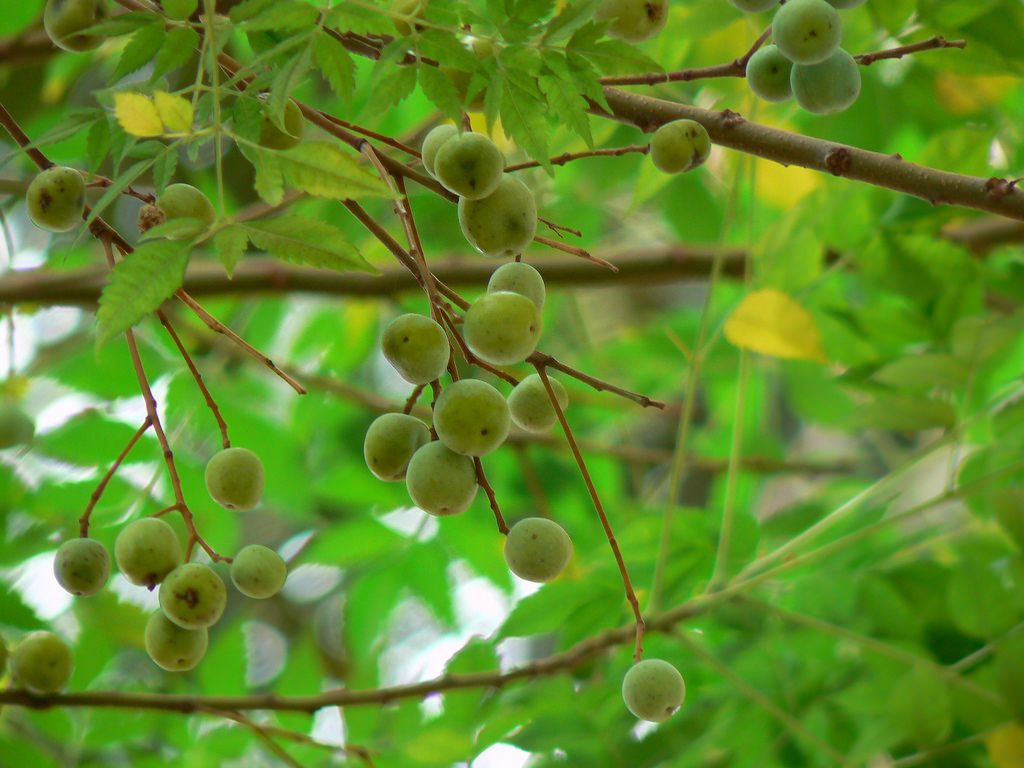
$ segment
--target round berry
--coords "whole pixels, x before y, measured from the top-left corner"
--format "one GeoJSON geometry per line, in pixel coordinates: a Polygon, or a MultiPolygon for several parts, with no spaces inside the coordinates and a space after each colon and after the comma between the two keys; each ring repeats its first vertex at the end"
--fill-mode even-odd
{"type": "Polygon", "coordinates": [[[538,310],[542,310],[545,302],[546,290],[544,281],[540,273],[532,266],[523,262],[510,262],[501,266],[492,274],[487,287],[487,292],[509,291],[521,294],[532,300],[538,310]]]}
{"type": "Polygon", "coordinates": [[[120,532],[115,541],[114,554],[119,569],[131,583],[152,589],[180,564],[182,554],[181,545],[175,532],[166,522],[158,518],[143,518],[130,523],[120,532]]]}
{"type": "Polygon", "coordinates": [[[110,574],[111,565],[109,553],[103,544],[95,539],[85,538],[78,538],[65,541],[57,551],[54,561],[54,574],[60,586],[70,593],[79,596],[91,596],[99,592],[105,584],[110,574]]]}
{"type": "MultiPolygon", "coordinates": [[[[535,433],[541,433],[550,429],[557,421],[557,414],[550,400],[548,392],[539,374],[531,374],[520,381],[509,395],[508,403],[512,421],[522,429],[535,433]]],[[[563,411],[568,407],[568,394],[561,382],[549,376],[548,378],[558,403],[563,411]]]]}
{"type": "Polygon", "coordinates": [[[375,476],[382,480],[390,482],[404,479],[409,461],[415,452],[430,441],[430,432],[426,425],[416,417],[400,413],[387,413],[375,419],[368,429],[364,441],[364,458],[368,467],[375,476]]]}
{"type": "Polygon", "coordinates": [[[776,45],[766,45],[757,51],[747,63],[746,71],[748,85],[756,96],[770,102],[782,102],[792,97],[792,91],[790,79],[793,63],[784,56],[776,45]]]}
{"type": "Polygon", "coordinates": [[[185,671],[193,669],[205,655],[208,645],[208,630],[204,627],[197,629],[185,629],[171,621],[160,611],[156,611],[147,622],[144,635],[144,642],[147,653],[158,666],[167,671],[185,671]]]}
{"type": "Polygon", "coordinates": [[[159,594],[160,606],[167,618],[184,629],[199,629],[213,625],[222,615],[226,605],[226,588],[222,579],[209,566],[198,563],[187,563],[178,567],[166,577],[160,587],[159,594]]]}
{"type": "Polygon", "coordinates": [[[45,170],[36,175],[27,190],[27,202],[29,217],[38,228],[53,232],[66,232],[74,229],[81,223],[85,205],[85,185],[83,177],[77,170],[68,167],[56,166],[45,170]]]}
{"type": "Polygon", "coordinates": [[[468,509],[476,495],[478,487],[474,460],[452,451],[439,441],[434,441],[420,448],[414,455],[409,464],[406,476],[407,489],[414,503],[427,513],[438,516],[456,515],[468,509]]]}
{"type": "Polygon", "coordinates": [[[469,243],[486,255],[494,257],[515,256],[523,252],[535,237],[537,224],[537,212],[533,193],[521,180],[509,174],[505,174],[496,189],[489,196],[479,199],[461,198],[458,206],[460,226],[469,243]]]}
{"type": "Polygon", "coordinates": [[[688,119],[680,119],[662,125],[655,131],[650,144],[652,161],[657,168],[663,172],[672,174],[691,170],[703,164],[710,154],[711,144],[709,136],[703,125],[688,119]]]}
{"type": "Polygon", "coordinates": [[[504,397],[491,384],[473,379],[464,379],[448,385],[438,397],[433,410],[433,424],[439,439],[451,450],[457,453],[470,456],[483,456],[497,449],[507,438],[510,428],[509,407],[504,397]]]}
{"type": "Polygon", "coordinates": [[[11,673],[16,685],[34,695],[41,696],[58,693],[66,687],[71,677],[73,666],[73,657],[69,647],[58,635],[45,631],[36,631],[28,634],[15,646],[10,657],[11,673]]]}
{"type": "Polygon", "coordinates": [[[673,715],[682,705],[685,699],[685,684],[681,675],[673,665],[665,661],[657,659],[646,659],[635,664],[624,676],[622,688],[623,699],[628,709],[638,718],[653,722],[663,722],[673,715]]]}
{"type": "Polygon", "coordinates": [[[833,6],[824,0],[790,0],[776,12],[772,26],[772,40],[784,55],[796,64],[813,64],[824,61],[838,48],[841,41],[842,27],[839,15],[833,6]]]}
{"type": "Polygon", "coordinates": [[[460,134],[456,126],[449,124],[442,124],[435,127],[428,132],[421,145],[421,157],[424,168],[431,176],[435,176],[434,164],[438,152],[445,143],[460,134]]]}
{"type": "Polygon", "coordinates": [[[465,314],[463,328],[464,339],[472,352],[485,361],[495,365],[512,364],[522,362],[535,350],[541,334],[541,319],[537,306],[524,295],[507,291],[500,291],[483,295],[473,303],[465,314]]]}
{"type": "Polygon", "coordinates": [[[492,140],[480,133],[468,132],[454,137],[443,143],[437,151],[434,161],[434,175],[446,189],[464,198],[476,200],[486,197],[496,190],[502,179],[505,158],[492,140]]]}
{"type": "Polygon", "coordinates": [[[418,385],[427,384],[439,378],[447,368],[450,356],[450,345],[444,329],[434,320],[425,316],[411,313],[398,316],[385,328],[381,343],[384,356],[404,379],[410,383],[418,385]]]}
{"type": "Polygon", "coordinates": [[[293,100],[289,100],[286,104],[283,115],[283,129],[277,125],[269,115],[265,113],[260,122],[258,142],[261,147],[277,150],[286,150],[298,145],[303,138],[305,123],[301,110],[293,100]]]}
{"type": "Polygon", "coordinates": [[[233,447],[222,450],[213,456],[208,463],[205,472],[206,487],[212,498],[219,504],[227,509],[244,511],[254,508],[259,502],[263,494],[265,478],[262,462],[254,452],[244,448],[233,447]]]}
{"type": "Polygon", "coordinates": [[[248,597],[256,599],[265,599],[276,595],[284,585],[287,577],[287,565],[278,553],[267,547],[256,544],[250,544],[241,549],[235,557],[231,566],[231,579],[238,590],[248,597]]]}
{"type": "Polygon", "coordinates": [[[47,0],[44,12],[43,23],[45,31],[55,45],[67,51],[80,52],[96,48],[104,41],[104,37],[97,35],[82,34],[82,31],[103,21],[107,14],[104,0],[47,0]]]}
{"type": "Polygon", "coordinates": [[[639,42],[653,37],[664,27],[668,17],[668,0],[603,0],[596,13],[597,20],[610,22],[607,32],[611,36],[634,42],[639,42]]]}
{"type": "Polygon", "coordinates": [[[195,226],[174,235],[172,239],[191,239],[205,230],[215,221],[216,215],[213,205],[204,193],[192,185],[181,183],[175,183],[166,187],[156,200],[157,207],[163,212],[165,220],[188,219],[195,221],[195,226]]]}
{"type": "Polygon", "coordinates": [[[524,580],[541,583],[548,582],[558,577],[564,570],[572,558],[573,548],[571,539],[561,526],[550,520],[538,517],[522,519],[511,527],[506,538],[504,549],[504,557],[511,571],[524,580]]]}
{"type": "Polygon", "coordinates": [[[794,65],[791,75],[791,82],[793,93],[797,102],[803,109],[816,114],[828,114],[845,110],[857,100],[861,89],[861,80],[860,69],[853,57],[843,49],[839,49],[827,59],[821,63],[809,65],[794,65]]]}

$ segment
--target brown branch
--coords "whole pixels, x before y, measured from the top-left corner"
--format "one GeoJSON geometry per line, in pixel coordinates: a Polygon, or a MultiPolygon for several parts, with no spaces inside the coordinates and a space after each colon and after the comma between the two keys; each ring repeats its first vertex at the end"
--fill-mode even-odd
{"type": "Polygon", "coordinates": [[[88,537],[91,513],[102,496],[107,486],[116,473],[120,466],[138,441],[153,424],[148,415],[139,428],[130,439],[121,452],[111,465],[106,473],[90,496],[89,501],[83,513],[78,520],[80,533],[80,537],[84,538],[88,537]]]}
{"type": "Polygon", "coordinates": [[[667,122],[682,118],[694,119],[705,127],[714,143],[786,165],[794,165],[893,190],[924,199],[934,205],[954,205],[986,211],[1010,218],[1024,220],[1024,194],[1007,180],[961,175],[907,162],[898,155],[887,155],[829,141],[803,136],[749,121],[731,110],[713,111],[606,87],[604,93],[612,111],[611,115],[593,104],[592,112],[651,131],[667,122]]]}
{"type": "Polygon", "coordinates": [[[662,401],[656,400],[644,395],[616,386],[578,370],[540,351],[536,351],[527,358],[527,362],[539,368],[549,367],[558,370],[599,391],[611,392],[634,402],[643,407],[652,407],[663,410],[667,405],[662,401]]]}
{"type": "MultiPolygon", "coordinates": [[[[635,153],[648,154],[650,150],[649,144],[592,150],[573,153],[567,152],[548,159],[548,164],[556,166],[562,166],[570,162],[580,159],[596,157],[616,157],[635,153]]],[[[512,172],[541,166],[541,162],[533,160],[506,166],[505,171],[512,172]]]]}
{"type": "Polygon", "coordinates": [[[634,662],[638,662],[642,659],[645,624],[626,564],[600,498],[561,405],[551,384],[543,364],[536,364],[536,370],[544,385],[551,403],[584,481],[607,538],[620,572],[627,601],[631,607],[635,618],[635,631],[634,662]]]}
{"type": "Polygon", "coordinates": [[[940,35],[915,43],[868,53],[859,54],[854,57],[862,66],[869,66],[876,61],[890,59],[899,59],[912,54],[924,51],[948,48],[964,49],[966,45],[966,40],[948,40],[940,35]]]}
{"type": "Polygon", "coordinates": [[[499,532],[504,535],[508,534],[509,529],[501,512],[494,489],[487,479],[482,463],[479,457],[474,457],[474,462],[478,483],[483,490],[488,499],[490,507],[494,515],[499,532]]]}

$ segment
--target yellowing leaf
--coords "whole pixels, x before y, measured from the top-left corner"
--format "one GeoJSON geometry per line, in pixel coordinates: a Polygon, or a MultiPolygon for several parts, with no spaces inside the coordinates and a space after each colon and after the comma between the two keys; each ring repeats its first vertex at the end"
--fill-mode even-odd
{"type": "Polygon", "coordinates": [[[812,315],[788,295],[774,289],[764,289],[749,294],[732,313],[726,322],[724,330],[726,338],[735,346],[779,358],[810,360],[823,362],[827,360],[823,352],[821,335],[812,315]]]}
{"type": "Polygon", "coordinates": [[[160,118],[168,132],[174,132],[183,133],[191,130],[193,118],[193,111],[191,103],[187,99],[172,95],[163,91],[158,91],[154,93],[154,102],[160,118]]]}
{"type": "Polygon", "coordinates": [[[986,740],[989,756],[996,768],[1024,768],[1024,727],[1016,724],[1010,724],[995,731],[986,740]]]}
{"type": "Polygon", "coordinates": [[[152,101],[143,94],[135,93],[116,93],[114,97],[115,103],[115,115],[118,121],[128,134],[139,137],[160,136],[163,132],[163,125],[156,107],[152,101]]]}

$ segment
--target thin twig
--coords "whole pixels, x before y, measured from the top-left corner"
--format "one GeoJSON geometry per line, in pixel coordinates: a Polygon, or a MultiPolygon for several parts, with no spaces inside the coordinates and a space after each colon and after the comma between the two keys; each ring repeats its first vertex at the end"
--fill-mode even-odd
{"type": "Polygon", "coordinates": [[[548,394],[549,399],[564,433],[599,517],[620,572],[626,598],[633,611],[635,622],[635,637],[634,660],[638,662],[642,658],[645,624],[626,564],[600,498],[566,417],[549,379],[544,365],[540,364],[535,366],[548,394]]]}
{"type": "MultiPolygon", "coordinates": [[[[548,165],[561,166],[579,159],[595,157],[615,157],[633,153],[648,154],[650,150],[649,144],[583,151],[574,153],[564,153],[546,160],[548,165]]],[[[540,167],[542,163],[538,161],[532,160],[506,166],[505,171],[512,172],[532,168],[540,167]]]]}
{"type": "Polygon", "coordinates": [[[487,478],[481,461],[479,457],[474,457],[474,462],[478,483],[485,493],[488,499],[490,507],[494,515],[499,532],[504,535],[508,534],[509,529],[502,514],[493,488],[487,478]]]}
{"type": "Polygon", "coordinates": [[[111,465],[106,473],[90,496],[89,501],[83,513],[78,520],[81,538],[88,537],[91,513],[102,496],[107,486],[116,473],[120,466],[138,441],[153,424],[148,414],[146,418],[111,465]]]}
{"type": "Polygon", "coordinates": [[[536,367],[544,367],[553,368],[599,391],[607,391],[634,402],[643,407],[651,407],[663,410],[667,406],[664,402],[614,385],[585,373],[565,364],[551,356],[539,351],[535,351],[527,358],[526,362],[536,367]]]}

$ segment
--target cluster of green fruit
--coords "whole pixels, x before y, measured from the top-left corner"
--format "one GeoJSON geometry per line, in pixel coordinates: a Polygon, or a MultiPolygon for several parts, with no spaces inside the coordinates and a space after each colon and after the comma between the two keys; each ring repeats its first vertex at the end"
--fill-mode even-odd
{"type": "MultiPolygon", "coordinates": [[[[200,563],[182,563],[182,546],[173,528],[157,516],[131,521],[115,539],[114,556],[120,571],[130,583],[153,590],[159,585],[160,610],[150,617],[145,630],[145,648],[154,662],[168,672],[193,669],[206,652],[208,642],[207,629],[220,619],[226,605],[227,591],[223,580],[211,567],[200,563]]],[[[214,455],[206,466],[205,484],[213,500],[229,510],[248,510],[256,506],[263,494],[264,472],[260,458],[245,448],[227,448],[214,455]]],[[[63,542],[54,559],[54,576],[63,589],[76,596],[94,596],[106,585],[111,569],[111,558],[105,546],[96,539],[82,537],[63,542]]],[[[238,591],[257,600],[272,597],[283,587],[287,574],[286,564],[278,554],[265,546],[253,544],[243,547],[231,562],[230,577],[238,591]]],[[[53,640],[48,640],[37,649],[24,651],[27,659],[49,658],[47,669],[68,669],[62,679],[54,673],[44,678],[37,674],[14,675],[21,685],[32,693],[53,693],[63,688],[70,673],[70,652],[66,665],[53,640]],[[40,680],[62,680],[56,687],[43,685],[40,680]]]]}
{"type": "MultiPolygon", "coordinates": [[[[841,19],[836,9],[852,8],[862,4],[865,0],[790,0],[776,12],[772,25],[772,44],[763,46],[748,61],[746,69],[747,81],[752,91],[761,98],[773,102],[781,102],[793,97],[802,108],[815,114],[828,114],[843,111],[855,102],[861,91],[861,74],[856,60],[840,46],[842,31],[841,19]]],[[[777,5],[777,0],[730,0],[736,7],[749,12],[763,11],[777,5]]]]}

